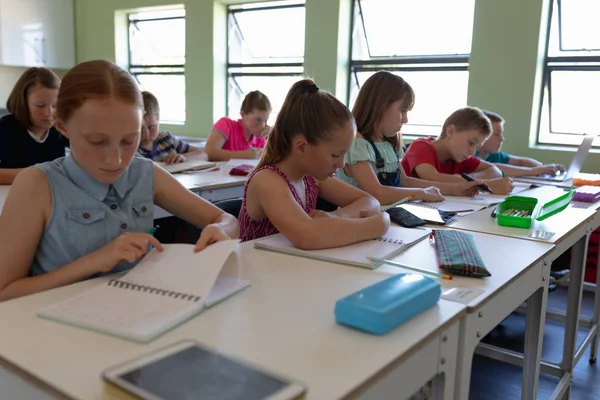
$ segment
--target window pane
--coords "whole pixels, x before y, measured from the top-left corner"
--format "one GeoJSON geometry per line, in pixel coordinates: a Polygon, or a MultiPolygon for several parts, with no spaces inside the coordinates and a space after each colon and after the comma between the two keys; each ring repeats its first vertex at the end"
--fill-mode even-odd
{"type": "Polygon", "coordinates": [[[177,19],[154,20],[130,22],[129,29],[130,63],[133,65],[181,65],[185,64],[185,18],[179,18],[177,19]]]}
{"type": "Polygon", "coordinates": [[[552,71],[551,76],[551,126],[552,132],[569,133],[586,133],[595,134],[599,132],[597,115],[600,102],[600,71],[552,71]]]}
{"type": "Polygon", "coordinates": [[[268,124],[273,124],[289,90],[293,84],[299,80],[304,78],[300,75],[296,76],[244,76],[230,77],[228,87],[228,116],[235,119],[239,118],[240,108],[245,95],[249,92],[255,90],[259,90],[269,98],[273,109],[268,124]]]}
{"type": "MultiPolygon", "coordinates": [[[[368,47],[371,57],[396,56],[434,55],[469,54],[471,47],[474,7],[474,0],[359,0],[363,15],[368,47]]],[[[353,56],[354,59],[362,58],[359,53],[353,56]]]]}
{"type": "Polygon", "coordinates": [[[185,77],[182,75],[136,75],[142,89],[152,92],[157,98],[160,104],[160,118],[161,122],[172,123],[181,123],[185,122],[186,116],[185,91],[185,77]]]}
{"type": "Polygon", "coordinates": [[[561,0],[562,40],[562,50],[600,50],[600,25],[597,18],[600,14],[600,1],[596,0],[561,0]]]}
{"type": "MultiPolygon", "coordinates": [[[[408,124],[404,126],[402,132],[409,135],[438,135],[445,119],[458,108],[465,107],[467,103],[468,71],[393,71],[393,73],[400,76],[408,82],[415,91],[415,106],[408,114],[408,124]]],[[[358,72],[358,80],[361,86],[374,72],[358,72]]],[[[352,105],[358,92],[355,85],[350,89],[355,93],[351,93],[352,105]]]]}
{"type": "Polygon", "coordinates": [[[234,12],[229,13],[229,63],[259,63],[282,62],[302,62],[304,55],[305,23],[305,7],[294,7],[290,8],[281,8],[234,12]]]}

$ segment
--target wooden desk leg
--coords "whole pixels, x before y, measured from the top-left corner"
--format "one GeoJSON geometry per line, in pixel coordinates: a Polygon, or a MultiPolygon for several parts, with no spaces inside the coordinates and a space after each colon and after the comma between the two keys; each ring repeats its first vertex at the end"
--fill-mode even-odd
{"type": "Polygon", "coordinates": [[[524,349],[522,387],[522,399],[528,399],[535,400],[537,396],[540,369],[545,319],[545,311],[547,306],[549,271],[549,267],[544,269],[545,274],[543,277],[544,286],[538,289],[527,301],[525,338],[524,349]]]}
{"type": "Polygon", "coordinates": [[[571,380],[573,374],[575,353],[577,346],[577,336],[583,286],[583,281],[589,236],[589,232],[577,241],[572,248],[571,259],[570,282],[567,301],[563,357],[560,366],[564,374],[562,379],[554,393],[552,398],[570,398],[571,380]],[[564,393],[565,397],[561,397],[564,393]]]}

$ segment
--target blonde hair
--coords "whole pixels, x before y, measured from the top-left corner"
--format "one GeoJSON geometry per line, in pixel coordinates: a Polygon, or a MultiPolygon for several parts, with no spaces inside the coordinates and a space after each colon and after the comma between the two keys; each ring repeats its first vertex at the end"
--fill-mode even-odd
{"type": "Polygon", "coordinates": [[[443,140],[446,136],[446,131],[449,126],[453,124],[456,128],[456,131],[462,131],[474,129],[479,130],[481,134],[485,135],[486,137],[490,135],[492,131],[492,127],[490,119],[478,108],[474,107],[466,107],[457,110],[450,115],[445,121],[442,128],[442,131],[439,138],[443,140]]]}
{"type": "MultiPolygon", "coordinates": [[[[404,79],[399,76],[387,71],[378,71],[366,80],[360,89],[357,98],[353,107],[352,112],[356,122],[358,132],[365,137],[371,137],[374,133],[376,125],[379,124],[384,114],[392,103],[402,100],[406,108],[410,110],[413,108],[415,100],[415,94],[412,88],[404,79]]],[[[385,140],[391,143],[396,151],[400,150],[401,143],[399,135],[392,137],[384,137],[385,140]]]]}
{"type": "Polygon", "coordinates": [[[292,86],[287,95],[271,131],[261,158],[256,168],[277,163],[285,159],[291,151],[292,141],[295,136],[303,135],[309,144],[316,145],[321,141],[330,139],[331,132],[350,124],[354,125],[354,120],[348,108],[330,93],[319,89],[311,79],[304,79],[297,82],[292,86]]]}

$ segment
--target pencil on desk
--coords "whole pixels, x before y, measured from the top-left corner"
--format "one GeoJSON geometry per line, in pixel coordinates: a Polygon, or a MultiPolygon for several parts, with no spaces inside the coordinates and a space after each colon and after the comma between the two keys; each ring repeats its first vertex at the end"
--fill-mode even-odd
{"type": "Polygon", "coordinates": [[[438,278],[443,279],[452,280],[452,276],[446,274],[434,272],[416,267],[409,266],[392,261],[378,258],[374,257],[367,257],[370,261],[382,263],[402,268],[424,274],[434,276],[438,278]]]}
{"type": "Polygon", "coordinates": [[[413,196],[409,196],[396,202],[386,206],[382,206],[381,209],[382,212],[386,211],[395,207],[409,201],[413,199],[413,196]]]}

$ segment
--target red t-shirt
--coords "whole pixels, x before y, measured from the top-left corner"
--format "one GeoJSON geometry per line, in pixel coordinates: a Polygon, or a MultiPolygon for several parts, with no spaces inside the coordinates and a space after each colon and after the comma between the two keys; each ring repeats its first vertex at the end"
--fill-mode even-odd
{"type": "Polygon", "coordinates": [[[434,166],[438,172],[446,174],[451,174],[470,173],[476,170],[480,163],[480,158],[473,156],[461,162],[450,160],[445,163],[440,162],[437,152],[432,143],[435,138],[428,138],[424,139],[417,139],[413,141],[402,159],[401,164],[408,176],[420,178],[415,171],[416,166],[423,164],[429,164],[434,166]]]}

